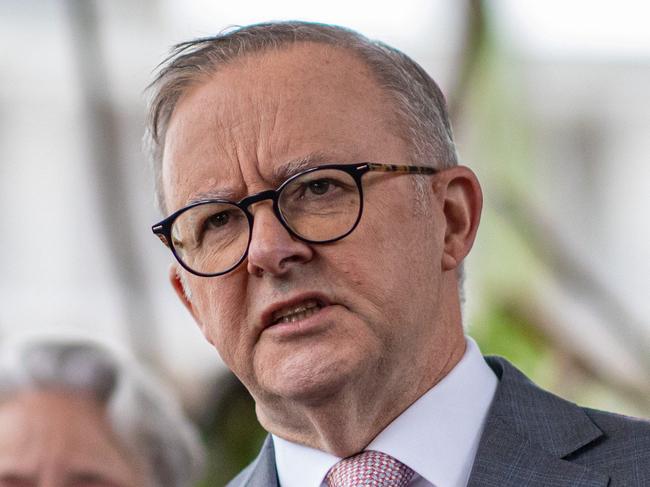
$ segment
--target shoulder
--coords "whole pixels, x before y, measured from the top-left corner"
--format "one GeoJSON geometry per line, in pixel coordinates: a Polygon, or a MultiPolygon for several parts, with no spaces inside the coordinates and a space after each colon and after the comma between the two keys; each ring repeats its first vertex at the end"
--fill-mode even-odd
{"type": "Polygon", "coordinates": [[[588,408],[583,408],[583,410],[596,426],[602,430],[603,435],[589,450],[584,453],[591,463],[600,464],[604,463],[613,464],[628,471],[631,469],[645,472],[645,478],[650,486],[650,421],[646,420],[588,408]]]}
{"type": "Polygon", "coordinates": [[[611,440],[616,440],[626,438],[631,438],[640,443],[650,447],[650,420],[617,414],[610,412],[588,408],[582,408],[585,412],[603,431],[611,440]]]}
{"type": "Polygon", "coordinates": [[[489,357],[485,359],[500,380],[490,412],[490,418],[511,431],[558,459],[598,471],[611,477],[611,485],[650,486],[650,421],[582,407],[538,387],[506,360],[498,357],[489,357]]]}
{"type": "Polygon", "coordinates": [[[599,470],[610,476],[611,480],[610,486],[650,486],[650,422],[646,420],[587,408],[581,408],[585,413],[602,432],[602,436],[589,445],[566,458],[577,464],[599,470]]]}

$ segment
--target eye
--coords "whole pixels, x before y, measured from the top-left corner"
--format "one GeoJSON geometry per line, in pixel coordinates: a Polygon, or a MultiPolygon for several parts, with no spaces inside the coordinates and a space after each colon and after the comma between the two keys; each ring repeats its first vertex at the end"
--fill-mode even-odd
{"type": "Polygon", "coordinates": [[[207,218],[204,224],[204,228],[216,228],[225,226],[230,220],[230,212],[219,212],[214,214],[207,218]]]}
{"type": "Polygon", "coordinates": [[[316,195],[323,195],[329,190],[331,182],[325,179],[320,179],[309,182],[308,187],[311,192],[316,195]]]}
{"type": "Polygon", "coordinates": [[[310,171],[300,175],[289,182],[283,189],[280,197],[279,204],[283,211],[288,211],[295,205],[312,205],[311,208],[315,205],[325,206],[334,204],[339,199],[357,194],[357,187],[354,178],[345,172],[337,169],[318,169],[315,171],[310,171]]]}

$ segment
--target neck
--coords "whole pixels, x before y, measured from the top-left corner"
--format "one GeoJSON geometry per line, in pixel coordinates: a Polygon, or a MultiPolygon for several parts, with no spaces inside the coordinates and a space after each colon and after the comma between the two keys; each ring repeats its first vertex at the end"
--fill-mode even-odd
{"type": "Polygon", "coordinates": [[[460,336],[452,343],[445,344],[448,351],[446,357],[437,356],[436,360],[439,365],[436,371],[424,367],[416,373],[408,376],[423,378],[415,381],[406,380],[398,371],[393,377],[377,373],[370,388],[366,377],[362,388],[357,383],[350,383],[331,394],[309,401],[276,400],[271,402],[256,400],[257,413],[259,421],[266,430],[287,440],[321,450],[342,458],[353,455],[361,451],[383,430],[406,409],[450,372],[461,359],[465,350],[465,340],[461,330],[460,336]]]}

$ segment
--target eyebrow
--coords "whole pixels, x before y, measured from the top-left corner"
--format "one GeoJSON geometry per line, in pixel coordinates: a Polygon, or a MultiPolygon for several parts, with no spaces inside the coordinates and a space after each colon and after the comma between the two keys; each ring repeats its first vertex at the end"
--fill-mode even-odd
{"type": "MultiPolygon", "coordinates": [[[[64,480],[64,485],[76,485],[82,482],[93,482],[106,487],[122,487],[121,483],[100,473],[80,471],[67,474],[64,480]]],[[[0,483],[17,483],[31,487],[38,485],[37,477],[27,474],[7,472],[9,473],[0,473],[0,483]]]]}
{"type": "MultiPolygon", "coordinates": [[[[333,163],[333,156],[322,151],[315,151],[304,156],[284,162],[273,168],[272,175],[272,180],[277,187],[284,181],[296,174],[311,167],[328,162],[333,163]]],[[[228,188],[221,188],[198,193],[194,194],[192,198],[187,201],[187,206],[201,201],[214,199],[232,201],[239,201],[240,195],[235,190],[228,188]]]]}
{"type": "Polygon", "coordinates": [[[292,160],[287,161],[275,167],[272,174],[273,180],[279,184],[294,175],[309,168],[328,162],[333,163],[333,158],[331,154],[328,154],[322,151],[316,151],[292,160]]]}
{"type": "Polygon", "coordinates": [[[16,484],[18,483],[26,485],[30,487],[36,486],[36,478],[32,476],[28,475],[19,474],[11,473],[2,473],[0,476],[0,483],[12,483],[16,484]]]}
{"type": "Polygon", "coordinates": [[[107,487],[122,487],[123,484],[119,481],[103,474],[104,473],[79,471],[80,472],[74,472],[66,476],[65,483],[67,485],[76,485],[80,483],[95,483],[107,487]]]}
{"type": "Polygon", "coordinates": [[[204,192],[196,193],[189,199],[186,204],[189,205],[205,200],[212,199],[234,201],[238,199],[234,190],[230,189],[215,189],[204,192]]]}

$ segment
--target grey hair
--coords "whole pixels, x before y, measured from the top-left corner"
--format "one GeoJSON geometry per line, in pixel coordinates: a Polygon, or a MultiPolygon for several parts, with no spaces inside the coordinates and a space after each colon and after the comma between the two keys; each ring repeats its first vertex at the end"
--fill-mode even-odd
{"type": "Polygon", "coordinates": [[[5,342],[0,350],[0,399],[5,400],[22,392],[38,390],[53,390],[87,394],[99,402],[105,408],[108,420],[114,432],[122,441],[130,454],[143,461],[155,487],[190,487],[202,473],[205,455],[195,429],[182,413],[180,406],[173,396],[158,382],[133,361],[99,343],[84,338],[28,336],[5,342]]]}
{"type": "MultiPolygon", "coordinates": [[[[159,66],[159,71],[148,88],[149,96],[147,125],[143,144],[153,168],[157,203],[161,211],[167,212],[162,185],[162,163],[166,132],[176,104],[187,90],[199,83],[228,63],[250,54],[287,47],[295,44],[308,42],[324,44],[344,49],[354,54],[367,65],[379,84],[391,98],[399,121],[396,128],[411,147],[411,160],[441,168],[457,165],[457,157],[451,126],[444,96],[434,80],[415,62],[403,53],[379,41],[371,40],[352,30],[338,26],[296,21],[262,23],[227,30],[215,36],[203,38],[177,44],[166,59],[159,66]]],[[[418,177],[417,194],[422,195],[424,191],[423,177],[418,177]]]]}

